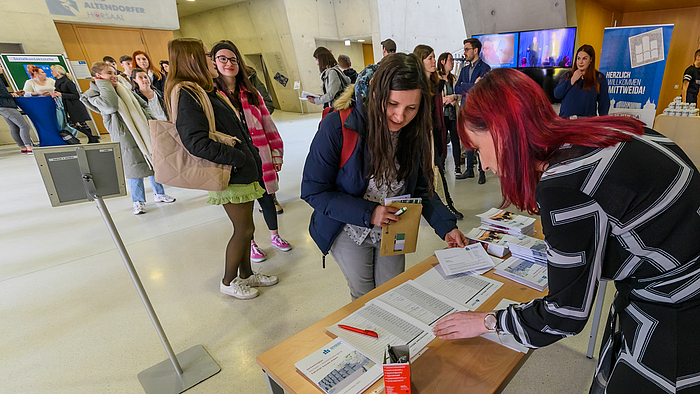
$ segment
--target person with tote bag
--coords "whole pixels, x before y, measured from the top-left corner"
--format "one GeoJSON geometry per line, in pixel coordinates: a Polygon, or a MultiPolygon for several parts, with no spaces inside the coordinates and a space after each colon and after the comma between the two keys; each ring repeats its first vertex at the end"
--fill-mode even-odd
{"type": "Polygon", "coordinates": [[[101,114],[106,128],[110,134],[112,141],[120,143],[125,175],[128,181],[135,215],[145,214],[145,194],[143,178],[148,176],[153,189],[155,202],[166,203],[173,203],[176,199],[164,193],[164,186],[155,181],[151,158],[152,153],[151,146],[148,119],[154,119],[146,102],[136,96],[119,82],[116,70],[105,62],[97,62],[92,65],[91,73],[95,80],[90,83],[91,87],[81,96],[81,100],[86,107],[93,111],[101,114]]]}
{"type": "Polygon", "coordinates": [[[263,196],[265,189],[259,185],[262,178],[262,163],[257,150],[241,119],[243,115],[226,102],[225,98],[215,89],[213,79],[218,73],[207,49],[199,39],[181,38],[170,41],[168,45],[170,71],[165,86],[166,105],[175,124],[183,146],[191,155],[219,164],[232,166],[228,187],[221,191],[209,191],[208,204],[222,205],[234,228],[234,232],[226,247],[224,276],[220,284],[220,292],[241,299],[249,299],[257,297],[259,293],[254,287],[271,286],[279,282],[277,277],[254,272],[251,267],[249,248],[255,230],[252,213],[254,201],[263,196]],[[215,140],[210,137],[211,126],[206,111],[212,111],[216,131],[235,137],[239,142],[232,146],[215,140]]]}

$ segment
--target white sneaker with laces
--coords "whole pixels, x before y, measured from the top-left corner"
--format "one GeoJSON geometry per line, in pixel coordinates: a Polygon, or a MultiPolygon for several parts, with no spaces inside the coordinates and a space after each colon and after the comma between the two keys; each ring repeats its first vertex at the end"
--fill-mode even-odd
{"type": "Polygon", "coordinates": [[[134,215],[137,215],[146,213],[145,208],[145,202],[138,202],[138,201],[133,203],[133,209],[134,215]]]}
{"type": "Polygon", "coordinates": [[[176,201],[176,199],[166,194],[155,194],[154,197],[155,202],[170,203],[172,203],[176,201]]]}
{"type": "Polygon", "coordinates": [[[268,275],[261,274],[260,272],[255,272],[249,277],[244,279],[239,277],[238,279],[243,283],[251,287],[264,287],[271,286],[277,284],[279,280],[276,276],[268,275]]]}
{"type": "Polygon", "coordinates": [[[256,297],[260,294],[257,289],[252,289],[239,278],[235,278],[230,284],[229,286],[224,285],[222,281],[220,284],[220,291],[225,294],[241,299],[251,299],[256,297]]]}

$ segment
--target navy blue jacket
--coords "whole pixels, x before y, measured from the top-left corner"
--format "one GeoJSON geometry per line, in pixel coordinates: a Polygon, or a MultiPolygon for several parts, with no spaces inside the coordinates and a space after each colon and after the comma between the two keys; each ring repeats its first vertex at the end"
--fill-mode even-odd
{"type": "MultiPolygon", "coordinates": [[[[380,204],[363,199],[369,182],[367,171],[368,164],[365,159],[368,155],[364,115],[361,107],[355,107],[345,122],[346,127],[355,131],[359,134],[357,147],[344,166],[339,169],[343,140],[341,119],[338,111],[332,112],[324,118],[311,144],[304,168],[301,189],[301,198],[314,208],[310,221],[309,232],[324,255],[328,253],[333,243],[346,224],[352,224],[364,227],[372,227],[370,222],[373,211],[380,204]]],[[[411,175],[405,182],[405,193],[423,199],[423,207],[422,214],[434,229],[437,235],[444,239],[446,234],[457,227],[455,217],[443,204],[435,192],[428,198],[428,184],[419,167],[418,172],[411,175]]]]}
{"type": "Polygon", "coordinates": [[[602,73],[598,72],[597,77],[600,88],[598,93],[594,86],[587,90],[583,89],[584,81],[582,77],[572,85],[571,78],[561,78],[558,85],[554,88],[554,96],[562,100],[559,117],[569,118],[573,115],[587,117],[608,115],[610,106],[610,100],[608,92],[608,86],[606,78],[602,73]]]}
{"type": "Polygon", "coordinates": [[[476,79],[484,76],[487,72],[491,70],[490,66],[481,59],[477,64],[472,74],[472,78],[469,78],[469,66],[466,65],[462,68],[454,89],[455,93],[460,95],[465,96],[468,92],[475,84],[476,79]]]}

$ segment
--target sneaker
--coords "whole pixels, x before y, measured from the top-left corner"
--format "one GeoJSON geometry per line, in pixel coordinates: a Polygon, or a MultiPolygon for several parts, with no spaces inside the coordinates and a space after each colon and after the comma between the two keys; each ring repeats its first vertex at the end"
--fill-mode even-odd
{"type": "Polygon", "coordinates": [[[26,154],[27,152],[27,147],[21,147],[21,152],[22,154],[26,154]]]}
{"type": "Polygon", "coordinates": [[[461,170],[461,166],[457,166],[459,167],[455,167],[455,175],[461,175],[462,171],[461,170]]]}
{"type": "Polygon", "coordinates": [[[292,246],[285,240],[278,235],[275,235],[271,237],[271,242],[273,246],[282,251],[286,252],[291,250],[292,246]]]}
{"type": "Polygon", "coordinates": [[[254,272],[250,277],[244,279],[239,277],[239,283],[244,284],[250,287],[263,287],[272,286],[278,283],[278,277],[270,275],[265,275],[258,272],[254,272]]]}
{"type": "Polygon", "coordinates": [[[170,203],[172,203],[176,201],[176,199],[166,194],[155,194],[154,196],[155,202],[170,203]]]}
{"type": "Polygon", "coordinates": [[[26,153],[32,155],[33,155],[33,151],[31,146],[26,146],[26,153]]]}
{"type": "Polygon", "coordinates": [[[259,248],[257,244],[253,241],[251,241],[250,259],[252,263],[253,262],[258,263],[266,260],[266,255],[263,250],[259,248]]]}
{"type": "Polygon", "coordinates": [[[145,202],[134,202],[133,205],[133,209],[134,215],[137,215],[146,213],[145,208],[145,202]]]}
{"type": "Polygon", "coordinates": [[[276,195],[273,194],[273,198],[275,206],[276,212],[278,215],[283,213],[284,211],[281,205],[277,200],[276,195]]]}
{"type": "Polygon", "coordinates": [[[256,297],[260,294],[257,289],[251,289],[244,281],[239,278],[235,278],[230,284],[229,286],[224,285],[221,281],[220,286],[220,291],[225,294],[241,299],[251,299],[256,297]]]}

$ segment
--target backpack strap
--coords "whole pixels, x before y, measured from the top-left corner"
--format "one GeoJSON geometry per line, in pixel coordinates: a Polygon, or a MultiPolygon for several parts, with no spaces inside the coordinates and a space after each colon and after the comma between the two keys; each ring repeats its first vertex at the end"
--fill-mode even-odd
{"type": "Polygon", "coordinates": [[[339,112],[341,120],[343,137],[343,144],[341,153],[340,168],[342,168],[347,162],[354,151],[357,144],[358,138],[358,133],[344,126],[348,117],[352,110],[352,108],[347,109],[341,110],[339,112]]]}

